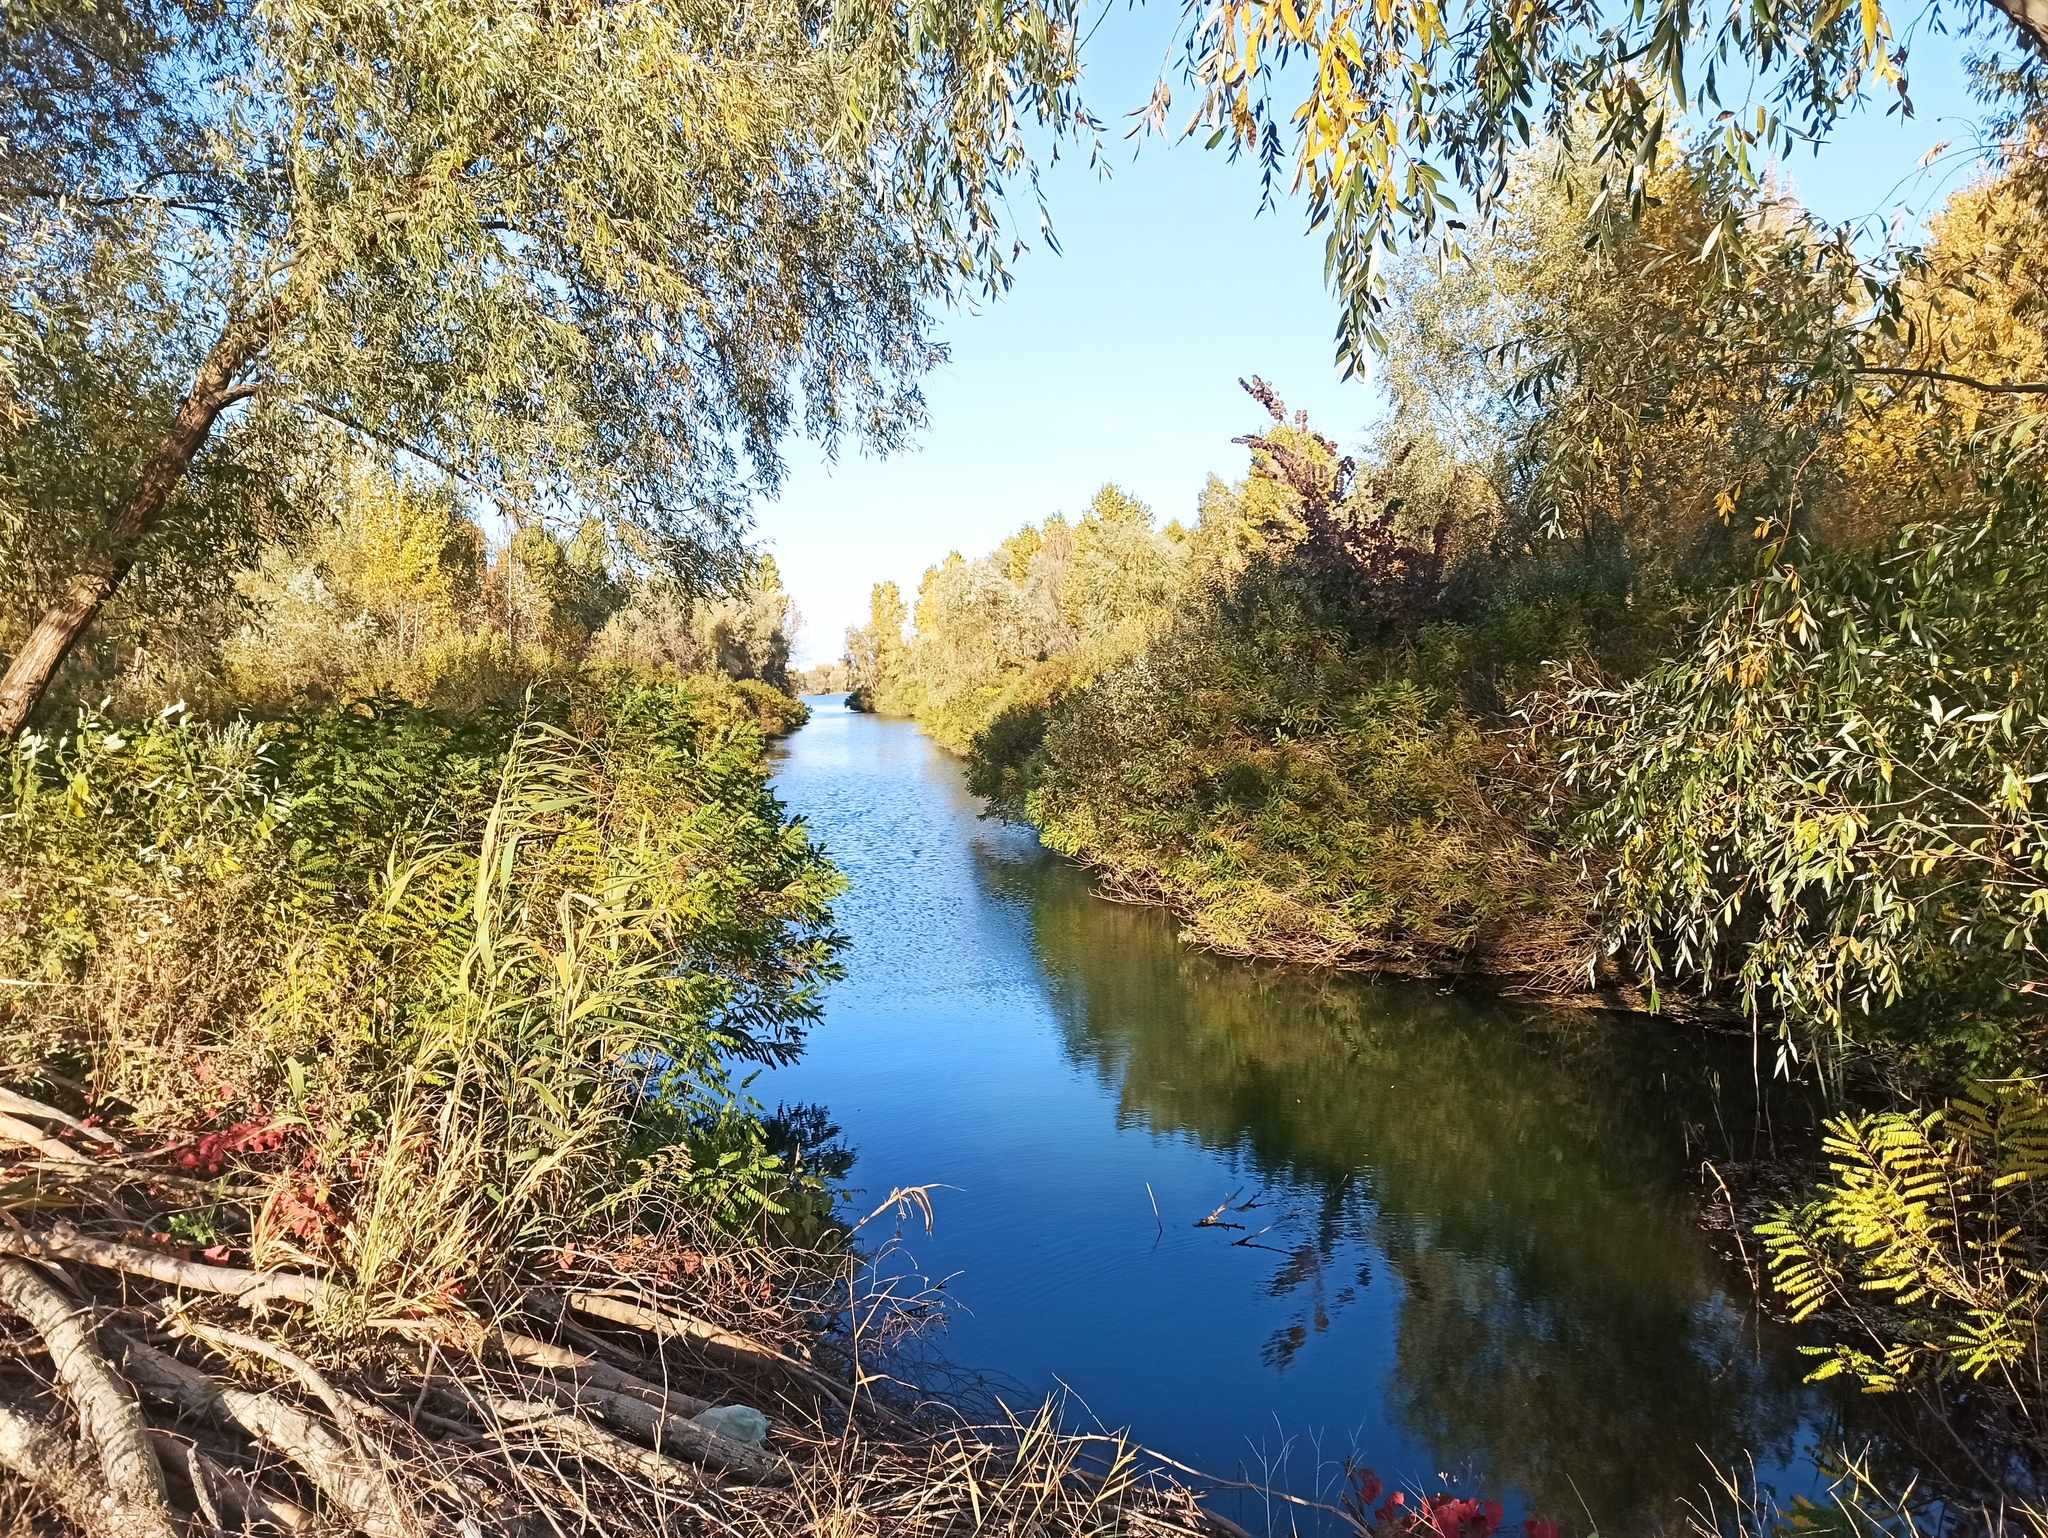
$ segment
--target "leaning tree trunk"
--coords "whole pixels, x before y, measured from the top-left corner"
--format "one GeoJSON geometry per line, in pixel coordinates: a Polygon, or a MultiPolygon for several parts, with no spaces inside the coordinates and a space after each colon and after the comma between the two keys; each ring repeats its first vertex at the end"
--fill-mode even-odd
{"type": "Polygon", "coordinates": [[[0,741],[18,735],[65,658],[133,566],[140,541],[158,525],[173,491],[187,474],[223,409],[251,393],[250,387],[235,387],[233,378],[257,351],[258,340],[242,327],[230,327],[208,353],[169,430],[156,447],[135,487],[107,520],[100,549],[67,583],[12,659],[0,684],[0,741]]]}

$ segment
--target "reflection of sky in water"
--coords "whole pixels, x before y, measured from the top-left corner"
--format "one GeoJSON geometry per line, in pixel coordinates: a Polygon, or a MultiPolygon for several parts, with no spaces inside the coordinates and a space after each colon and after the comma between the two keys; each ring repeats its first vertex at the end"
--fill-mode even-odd
{"type": "Polygon", "coordinates": [[[1760,1327],[1684,1207],[1697,1162],[1755,1140],[1755,1117],[1712,1101],[1697,1046],[1647,1027],[1554,1022],[1424,985],[1377,986],[1216,961],[1187,951],[1162,915],[1103,902],[1025,831],[978,819],[955,765],[905,723],[853,716],[817,700],[815,717],[777,763],[778,789],[852,878],[838,913],[854,944],[806,1060],[755,1083],[764,1101],[823,1101],[860,1156],[852,1177],[870,1203],[896,1185],[939,1181],[937,1233],[907,1235],[911,1255],[954,1301],[946,1354],[1039,1394],[1064,1381],[1096,1416],[1187,1462],[1255,1473],[1292,1438],[1288,1478],[1306,1487],[1315,1460],[1354,1456],[1397,1485],[1519,1491],[1540,1510],[1636,1532],[1670,1521],[1708,1475],[1701,1447],[1730,1462],[1749,1452],[1787,1488],[1817,1405],[1789,1343],[1760,1327]]]}

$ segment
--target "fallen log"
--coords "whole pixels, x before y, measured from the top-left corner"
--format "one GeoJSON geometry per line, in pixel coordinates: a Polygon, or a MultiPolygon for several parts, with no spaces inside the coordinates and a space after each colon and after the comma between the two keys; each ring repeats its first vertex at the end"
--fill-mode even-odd
{"type": "Polygon", "coordinates": [[[97,1459],[107,1498],[124,1511],[119,1523],[125,1532],[152,1538],[176,1538],[162,1468],[147,1437],[148,1426],[132,1391],[102,1354],[91,1327],[89,1314],[61,1292],[34,1266],[18,1258],[0,1258],[0,1306],[24,1319],[48,1347],[57,1388],[78,1415],[82,1449],[97,1459]]]}
{"type": "Polygon", "coordinates": [[[526,1378],[521,1384],[535,1402],[552,1402],[558,1410],[578,1410],[633,1436],[655,1449],[763,1484],[784,1484],[791,1477],[785,1461],[775,1452],[751,1446],[696,1425],[692,1421],[658,1410],[641,1400],[590,1385],[555,1383],[526,1378]]]}
{"type": "Polygon", "coordinates": [[[110,1148],[119,1148],[116,1140],[103,1129],[92,1126],[61,1111],[0,1085],[0,1111],[19,1117],[23,1116],[57,1123],[91,1140],[110,1148]]]}
{"type": "Polygon", "coordinates": [[[207,1344],[221,1354],[238,1351],[261,1358],[292,1373],[308,1391],[324,1403],[359,1455],[368,1456],[361,1435],[361,1420],[380,1419],[402,1425],[395,1416],[340,1391],[322,1373],[302,1357],[277,1344],[246,1333],[207,1324],[175,1314],[173,1322],[178,1330],[207,1344]]]}
{"type": "Polygon", "coordinates": [[[84,1446],[55,1428],[21,1411],[0,1404],[0,1468],[10,1472],[51,1503],[68,1522],[92,1538],[136,1538],[138,1530],[130,1524],[128,1510],[113,1501],[92,1455],[84,1446]]]}
{"type": "MultiPolygon", "coordinates": [[[[572,1291],[564,1295],[569,1306],[591,1316],[646,1331],[661,1338],[680,1339],[727,1353],[787,1374],[810,1384],[851,1412],[855,1393],[821,1372],[767,1344],[727,1330],[680,1311],[653,1308],[607,1293],[572,1291]]],[[[873,1409],[890,1420],[899,1419],[871,1398],[873,1409]]]]}
{"type": "MultiPolygon", "coordinates": [[[[782,1372],[817,1389],[852,1414],[860,1390],[843,1385],[815,1367],[758,1340],[732,1332],[680,1311],[652,1308],[609,1293],[578,1290],[565,1293],[563,1301],[569,1307],[594,1317],[640,1329],[664,1339],[681,1339],[782,1372]]],[[[886,1423],[907,1427],[910,1423],[870,1393],[865,1401],[869,1412],[886,1423]]]]}
{"type": "Polygon", "coordinates": [[[327,1424],[278,1398],[223,1383],[139,1341],[123,1337],[122,1368],[141,1391],[207,1423],[234,1426],[298,1466],[343,1518],[374,1538],[410,1538],[412,1525],[380,1468],[327,1424]]]}
{"type": "Polygon", "coordinates": [[[685,1465],[616,1436],[579,1415],[564,1412],[552,1399],[530,1399],[473,1390],[450,1379],[435,1379],[428,1386],[433,1397],[444,1405],[494,1422],[501,1439],[509,1429],[527,1433],[551,1442],[577,1457],[641,1479],[664,1491],[685,1492],[703,1489],[703,1480],[685,1465]]]}
{"type": "Polygon", "coordinates": [[[67,1261],[123,1271],[186,1290],[222,1295],[246,1306],[273,1301],[317,1306],[332,1296],[330,1285],[318,1278],[293,1273],[214,1266],[186,1260],[145,1247],[83,1236],[65,1222],[45,1232],[0,1229],[0,1256],[67,1261]]]}
{"type": "Polygon", "coordinates": [[[607,1292],[572,1290],[564,1295],[569,1306],[588,1315],[631,1326],[668,1338],[679,1338],[739,1355],[768,1360],[808,1372],[808,1367],[767,1344],[671,1308],[656,1309],[607,1292]]]}
{"type": "Polygon", "coordinates": [[[33,1149],[53,1161],[66,1165],[86,1165],[92,1162],[85,1154],[17,1117],[0,1112],[0,1146],[9,1145],[33,1149]]]}
{"type": "Polygon", "coordinates": [[[152,1428],[149,1436],[167,1473],[181,1468],[197,1499],[210,1499],[218,1508],[220,1516],[230,1519],[237,1529],[252,1523],[266,1523],[290,1534],[312,1533],[321,1523],[315,1513],[287,1498],[257,1486],[252,1475],[220,1464],[192,1441],[167,1430],[152,1428]]]}
{"type": "Polygon", "coordinates": [[[489,1339],[511,1360],[580,1386],[587,1386],[634,1398],[672,1416],[689,1419],[713,1407],[711,1401],[652,1383],[592,1356],[499,1327],[489,1339]]]}

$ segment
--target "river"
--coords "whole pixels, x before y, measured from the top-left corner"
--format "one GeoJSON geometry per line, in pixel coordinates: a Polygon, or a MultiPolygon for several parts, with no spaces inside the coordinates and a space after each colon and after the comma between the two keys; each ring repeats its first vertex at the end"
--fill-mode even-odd
{"type": "Polygon", "coordinates": [[[1165,914],[1103,901],[1082,872],[1041,850],[1030,831],[981,818],[956,763],[904,721],[855,715],[836,696],[812,698],[813,721],[778,752],[775,786],[852,880],[838,911],[852,945],[805,1058],[754,1083],[762,1101],[823,1104],[855,1153],[856,1208],[900,1186],[935,1182],[936,1229],[903,1225],[904,1254],[949,1300],[943,1354],[1015,1405],[1064,1389],[1071,1419],[1129,1428],[1147,1445],[1211,1471],[1328,1495],[1347,1457],[1410,1492],[1448,1488],[1614,1535],[1672,1528],[1718,1464],[1756,1469],[1783,1494],[1812,1488],[1810,1447],[1836,1434],[1833,1404],[1805,1385],[1796,1344],[1757,1315],[1741,1270],[1718,1255],[1694,1218],[1703,1160],[1754,1155],[1768,1135],[1750,1090],[1748,1057],[1659,1024],[1505,1003],[1477,993],[1258,967],[1189,951],[1165,914]]]}

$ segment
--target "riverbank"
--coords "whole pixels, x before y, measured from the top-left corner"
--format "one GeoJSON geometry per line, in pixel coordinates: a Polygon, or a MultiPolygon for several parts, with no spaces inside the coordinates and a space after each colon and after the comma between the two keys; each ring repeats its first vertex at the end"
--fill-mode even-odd
{"type": "Polygon", "coordinates": [[[827,997],[826,1024],[804,1061],[761,1082],[768,1100],[826,1104],[869,1189],[943,1176],[937,1232],[902,1235],[906,1269],[947,1281],[949,1360],[1023,1402],[1069,1388],[1092,1416],[1215,1472],[1329,1494],[1347,1458],[1393,1480],[1420,1468],[1545,1515],[1591,1511],[1601,1532],[1684,1526],[1721,1469],[1752,1468],[1780,1503],[1829,1497],[1814,1455],[1849,1448],[1894,1492],[1941,1468],[1994,1504],[2025,1483],[1978,1480],[1941,1421],[1903,1394],[1886,1400],[1804,1381],[1818,1364],[1801,1349],[1842,1335],[1790,1321],[1755,1228],[1827,1173],[1820,1124],[1841,1107],[1772,1073],[1769,1040],[1641,1013],[1622,1016],[1498,992],[1226,959],[1188,946],[1161,910],[1103,901],[1088,873],[1015,824],[984,816],[963,764],[905,718],[844,714],[814,698],[813,724],[778,756],[777,789],[847,863],[851,976],[827,997]]]}
{"type": "MultiPolygon", "coordinates": [[[[1113,1526],[1226,1538],[1238,1529],[1206,1516],[1187,1489],[1147,1473],[1128,1445],[1062,1435],[1049,1416],[983,1429],[928,1410],[915,1421],[881,1404],[853,1358],[858,1331],[819,1332],[820,1311],[886,1337],[891,1307],[859,1292],[848,1252],[778,1249],[719,1233],[616,1234],[527,1269],[515,1299],[400,1318],[363,1318],[344,1281],[294,1269],[215,1265],[147,1231],[165,1178],[129,1169],[122,1203],[65,1201],[77,1220],[0,1235],[0,1297],[11,1316],[0,1385],[0,1531],[24,1535],[60,1530],[101,1537],[216,1530],[315,1534],[340,1525],[380,1538],[436,1533],[701,1532],[737,1535],[960,1534],[997,1527],[1082,1536],[1113,1526]],[[54,1396],[76,1407],[76,1431],[46,1413],[54,1396]]],[[[73,1171],[43,1179],[53,1199],[111,1182],[73,1171]]],[[[62,1112],[12,1097],[13,1111],[59,1127],[62,1112]]]]}
{"type": "Polygon", "coordinates": [[[980,1430],[869,1375],[873,1356],[910,1325],[910,1309],[871,1289],[808,1151],[734,1091],[732,1068],[793,1057],[835,972],[834,869],[766,790],[762,728],[802,721],[802,704],[722,679],[590,672],[508,716],[445,718],[387,697],[256,725],[171,717],[122,727],[88,715],[73,734],[16,745],[0,827],[8,971],[0,1197],[0,1517],[9,1532],[139,1538],[218,1529],[372,1534],[694,1531],[765,1535],[967,1532],[990,1520],[1078,1534],[1121,1522],[1187,1534],[1217,1530],[1184,1489],[1037,1418],[980,1430]]]}

